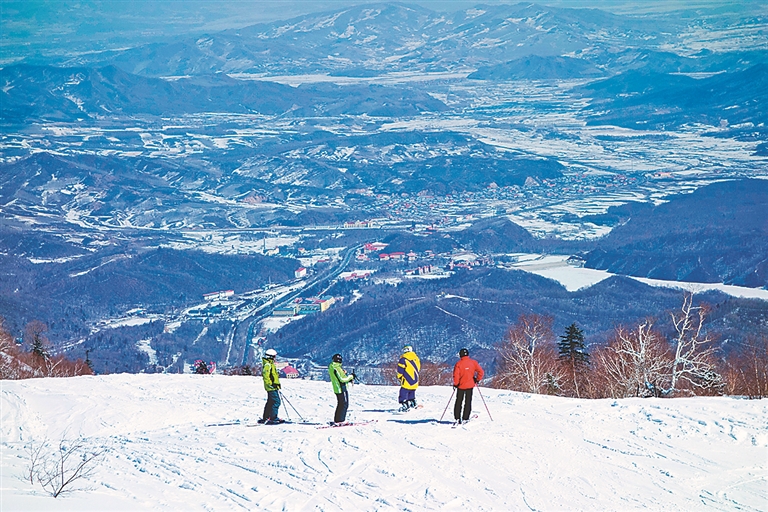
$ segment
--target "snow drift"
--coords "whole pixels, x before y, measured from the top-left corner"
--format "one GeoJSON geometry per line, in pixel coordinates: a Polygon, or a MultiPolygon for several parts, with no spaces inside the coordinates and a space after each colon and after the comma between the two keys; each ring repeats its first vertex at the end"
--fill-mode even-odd
{"type": "MultiPolygon", "coordinates": [[[[350,419],[375,419],[376,423],[355,427],[318,429],[313,425],[246,426],[260,417],[266,397],[259,378],[187,375],[120,375],[2,382],[2,495],[1,510],[527,510],[768,510],[768,406],[767,402],[727,398],[582,400],[533,395],[482,388],[492,420],[476,392],[473,409],[480,417],[464,427],[450,428],[451,406],[443,422],[437,422],[451,395],[451,387],[420,387],[416,397],[426,407],[399,415],[392,412],[396,407],[397,387],[356,385],[350,393],[350,419]],[[54,498],[21,477],[28,468],[27,446],[48,439],[57,445],[60,439],[84,438],[89,445],[108,449],[92,477],[73,483],[74,492],[54,498]],[[207,425],[240,421],[232,425],[207,425]]],[[[283,394],[305,418],[322,423],[332,418],[335,400],[328,382],[292,380],[283,382],[283,394]]]]}

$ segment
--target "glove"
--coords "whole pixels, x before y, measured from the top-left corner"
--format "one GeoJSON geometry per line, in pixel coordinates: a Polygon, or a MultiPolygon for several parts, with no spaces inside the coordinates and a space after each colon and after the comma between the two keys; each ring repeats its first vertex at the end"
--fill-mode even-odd
{"type": "Polygon", "coordinates": [[[278,383],[279,384],[274,384],[273,386],[276,390],[280,390],[281,389],[281,385],[278,383]]]}
{"type": "Polygon", "coordinates": [[[356,375],[353,371],[351,374],[353,380],[356,380],[356,375]]]}
{"type": "Polygon", "coordinates": [[[453,387],[456,391],[458,389],[458,385],[455,385],[454,383],[453,387]]]}
{"type": "Polygon", "coordinates": [[[477,383],[478,383],[478,379],[477,377],[473,377],[474,382],[477,383]]]}

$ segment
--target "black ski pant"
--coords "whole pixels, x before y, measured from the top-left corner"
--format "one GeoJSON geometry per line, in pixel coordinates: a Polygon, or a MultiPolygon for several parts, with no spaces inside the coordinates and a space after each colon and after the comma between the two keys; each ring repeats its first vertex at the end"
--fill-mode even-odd
{"type": "Polygon", "coordinates": [[[274,420],[278,419],[278,413],[281,402],[278,389],[271,391],[267,391],[267,395],[268,395],[264,410],[263,417],[264,420],[274,420]]]}
{"type": "Polygon", "coordinates": [[[336,394],[337,402],[337,406],[335,412],[334,418],[334,422],[341,423],[345,421],[347,411],[349,403],[348,392],[346,387],[342,387],[342,392],[336,394]]]}
{"type": "Polygon", "coordinates": [[[472,398],[473,392],[473,388],[468,389],[456,389],[456,400],[454,408],[454,416],[455,420],[469,420],[471,413],[472,398]],[[462,412],[462,403],[463,405],[463,415],[462,412]]]}

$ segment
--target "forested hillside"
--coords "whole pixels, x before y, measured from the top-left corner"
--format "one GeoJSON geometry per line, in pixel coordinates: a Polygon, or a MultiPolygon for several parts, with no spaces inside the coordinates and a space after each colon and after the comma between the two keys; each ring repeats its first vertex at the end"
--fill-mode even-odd
{"type": "Polygon", "coordinates": [[[737,180],[717,183],[701,188],[690,194],[678,196],[648,211],[629,217],[624,224],[613,229],[609,235],[597,243],[597,248],[586,255],[586,265],[591,268],[602,269],[621,274],[662,279],[701,282],[718,282],[753,287],[768,287],[768,180],[737,180]]]}

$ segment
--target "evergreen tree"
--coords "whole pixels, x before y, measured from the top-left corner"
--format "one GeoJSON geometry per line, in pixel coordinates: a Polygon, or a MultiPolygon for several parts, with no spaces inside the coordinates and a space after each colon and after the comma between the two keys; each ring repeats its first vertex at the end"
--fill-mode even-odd
{"type": "Polygon", "coordinates": [[[92,362],[89,357],[89,350],[86,350],[86,356],[85,363],[90,370],[95,376],[95,371],[94,373],[92,362]]]}
{"type": "Polygon", "coordinates": [[[576,396],[580,398],[579,377],[589,366],[589,355],[586,348],[584,340],[584,333],[574,323],[567,327],[564,335],[560,336],[560,340],[558,344],[559,358],[572,375],[576,396]]]}
{"type": "Polygon", "coordinates": [[[42,339],[39,335],[35,335],[33,340],[31,352],[40,358],[44,360],[48,359],[49,356],[42,339]]]}
{"type": "Polygon", "coordinates": [[[24,338],[29,347],[30,352],[41,362],[47,361],[50,357],[49,348],[49,343],[44,334],[47,330],[47,326],[41,322],[33,319],[30,323],[26,325],[25,330],[24,338]]]}

